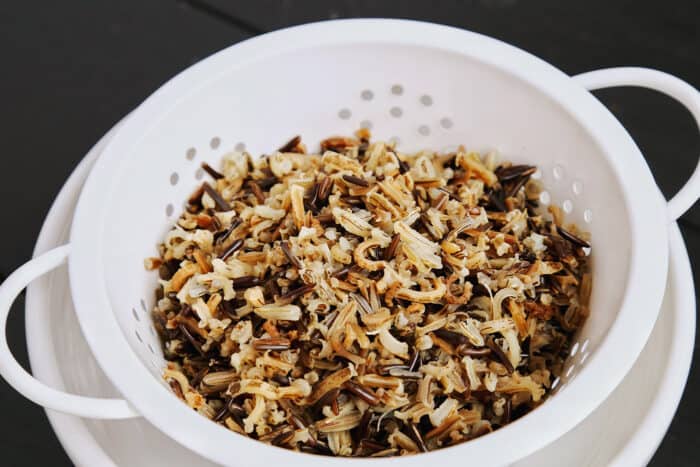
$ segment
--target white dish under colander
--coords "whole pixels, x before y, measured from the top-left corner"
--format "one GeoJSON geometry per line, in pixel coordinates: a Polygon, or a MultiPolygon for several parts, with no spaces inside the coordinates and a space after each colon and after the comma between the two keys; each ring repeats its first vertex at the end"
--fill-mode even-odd
{"type": "Polygon", "coordinates": [[[99,364],[127,401],[78,397],[54,390],[33,379],[11,358],[5,338],[0,338],[0,371],[6,380],[31,400],[57,410],[95,418],[125,418],[142,415],[174,440],[220,464],[350,465],[368,460],[326,458],[285,451],[238,436],[192,412],[174,396],[160,378],[164,362],[148,315],[157,278],[141,269],[143,258],[155,254],[155,247],[201,175],[194,169],[202,160],[214,165],[223,153],[242,143],[255,155],[275,147],[300,131],[308,143],[332,134],[350,133],[362,124],[371,124],[376,138],[399,137],[402,150],[468,145],[472,149],[498,149],[508,160],[537,164],[548,191],[542,200],[560,203],[570,218],[592,232],[594,253],[594,282],[590,316],[575,345],[557,392],[546,404],[512,424],[469,443],[409,458],[372,460],[376,464],[421,465],[428,461],[456,465],[465,457],[482,465],[507,463],[519,459],[561,436],[594,410],[620,382],[641,351],[656,320],[666,282],[668,262],[667,226],[696,200],[700,187],[696,173],[667,208],[637,147],[616,119],[585,90],[620,85],[647,86],[672,95],[700,117],[700,96],[690,85],[663,73],[642,69],[611,69],[571,78],[532,56],[493,39],[444,26],[394,20],[354,20],[313,24],[268,34],[226,49],[174,78],[136,109],[105,148],[81,193],[71,231],[71,244],[46,253],[14,272],[0,288],[0,308],[3,320],[15,295],[32,279],[59,265],[68,257],[72,296],[83,332],[99,364]]]}
{"type": "MultiPolygon", "coordinates": [[[[680,400],[691,363],[695,332],[695,293],[689,260],[678,227],[670,226],[670,255],[668,284],[659,316],[648,342],[632,369],[607,400],[581,423],[561,438],[524,459],[517,461],[512,467],[585,466],[633,467],[646,465],[664,436],[680,400]]],[[[27,344],[32,371],[43,382],[65,391],[103,397],[113,397],[119,393],[100,369],[82,335],[73,307],[68,288],[67,268],[63,266],[33,282],[27,289],[26,312],[27,344]]],[[[89,420],[47,410],[47,415],[62,445],[77,467],[151,467],[155,465],[174,467],[214,467],[212,463],[172,441],[142,418],[121,421],[89,420]]],[[[51,208],[36,245],[35,257],[64,243],[69,239],[68,228],[81,187],[97,155],[110,136],[111,131],[86,157],[69,179],[51,208]]]]}

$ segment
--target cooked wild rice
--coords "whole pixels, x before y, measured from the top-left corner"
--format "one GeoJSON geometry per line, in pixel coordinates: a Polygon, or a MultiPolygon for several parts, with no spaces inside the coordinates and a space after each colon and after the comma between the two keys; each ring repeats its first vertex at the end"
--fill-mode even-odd
{"type": "Polygon", "coordinates": [[[431,450],[475,438],[513,421],[542,403],[561,369],[574,334],[587,317],[591,283],[586,236],[573,225],[564,226],[561,211],[551,207],[548,214],[538,211],[539,182],[530,178],[535,167],[498,162],[492,153],[482,157],[474,152],[402,154],[385,142],[370,143],[368,131],[359,131],[356,138],[333,137],[321,142],[321,154],[309,154],[297,136],[272,155],[254,159],[242,151],[225,154],[220,172],[203,163],[211,179],[192,195],[185,210],[160,247],[160,257],[146,259],[146,267],[161,272],[154,317],[169,363],[164,376],[178,396],[198,412],[240,434],[290,449],[340,456],[392,456],[431,450]]]}

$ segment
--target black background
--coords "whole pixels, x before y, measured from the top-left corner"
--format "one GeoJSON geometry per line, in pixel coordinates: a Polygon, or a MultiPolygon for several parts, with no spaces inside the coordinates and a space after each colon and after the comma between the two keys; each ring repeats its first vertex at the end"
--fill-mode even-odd
{"type": "MultiPolygon", "coordinates": [[[[98,138],[168,78],[215,51],[249,37],[285,26],[331,18],[362,17],[397,17],[419,19],[457,26],[490,35],[532,52],[570,74],[611,66],[634,65],[653,67],[672,73],[700,88],[700,3],[695,0],[657,2],[645,1],[482,0],[464,1],[309,1],[160,0],[68,1],[55,2],[3,1],[0,5],[0,152],[5,163],[0,173],[0,275],[4,277],[30,257],[40,226],[56,194],[77,163],[98,138]]],[[[628,129],[644,153],[663,192],[669,197],[682,185],[696,165],[700,149],[697,126],[683,106],[655,92],[636,89],[620,89],[596,93],[628,129]]],[[[3,420],[0,430],[1,464],[14,466],[71,465],[51,430],[43,411],[0,382],[0,409],[3,420]]],[[[697,447],[700,443],[700,374],[694,364],[680,407],[668,432],[651,465],[685,466],[698,465],[697,447]]],[[[700,270],[700,208],[695,207],[679,221],[695,271],[700,270]]],[[[23,300],[18,300],[9,321],[8,335],[12,349],[24,365],[27,361],[24,339],[23,300]]]]}

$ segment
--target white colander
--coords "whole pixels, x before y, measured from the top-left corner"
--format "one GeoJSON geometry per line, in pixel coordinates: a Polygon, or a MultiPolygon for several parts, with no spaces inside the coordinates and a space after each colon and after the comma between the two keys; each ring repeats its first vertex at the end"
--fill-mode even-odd
{"type": "Polygon", "coordinates": [[[28,282],[68,259],[72,297],[82,329],[94,355],[125,400],[105,400],[67,394],[49,388],[24,371],[11,356],[4,334],[0,339],[0,374],[22,394],[45,407],[86,417],[123,418],[142,416],[181,444],[220,464],[312,466],[373,464],[422,465],[426,463],[502,465],[522,457],[560,437],[599,405],[621,380],[639,354],[655,322],[666,283],[667,261],[667,224],[687,209],[700,195],[699,172],[667,206],[639,150],[619,122],[586,89],[628,85],[649,87],[676,97],[699,119],[700,97],[693,87],[662,72],[632,68],[602,70],[571,78],[537,58],[498,41],[461,30],[431,24],[390,20],[352,20],[318,23],[275,32],[236,45],[201,62],[167,83],[129,116],[99,158],[81,194],[71,230],[71,244],[53,250],[21,266],[0,288],[0,317],[4,322],[12,300],[28,282]],[[400,150],[430,148],[442,150],[461,144],[476,150],[496,149],[509,161],[537,164],[546,189],[541,201],[561,204],[569,219],[592,233],[594,281],[590,315],[575,344],[555,395],[538,409],[510,425],[468,443],[422,455],[396,459],[338,459],[291,452],[239,436],[193,412],[173,395],[160,376],[165,362],[148,313],[153,304],[156,275],[143,270],[143,258],[156,254],[156,247],[201,178],[200,162],[215,164],[226,151],[244,147],[254,155],[269,151],[299,133],[310,144],[332,134],[350,134],[361,125],[371,127],[375,139],[398,139],[400,150]]]}

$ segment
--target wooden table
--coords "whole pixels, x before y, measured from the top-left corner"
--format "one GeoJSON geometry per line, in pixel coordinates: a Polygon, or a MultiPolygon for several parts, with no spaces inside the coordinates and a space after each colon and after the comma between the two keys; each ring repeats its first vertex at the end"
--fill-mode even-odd
{"type": "MultiPolygon", "coordinates": [[[[332,18],[361,17],[397,17],[419,19],[458,26],[499,38],[529,51],[571,74],[608,66],[643,65],[670,72],[700,88],[700,3],[694,0],[667,2],[641,1],[483,0],[461,1],[299,1],[153,0],[22,2],[14,0],[0,4],[0,55],[3,61],[0,90],[2,138],[0,148],[8,165],[0,174],[0,198],[4,200],[0,252],[0,274],[5,276],[29,258],[46,212],[70,172],[97,139],[168,78],[211,53],[246,38],[289,25],[332,18]]],[[[681,186],[697,163],[700,147],[697,128],[687,112],[677,103],[654,92],[636,89],[621,89],[596,93],[626,126],[646,156],[661,189],[668,197],[681,186]]],[[[0,387],[3,427],[0,431],[1,464],[10,466],[71,465],[48,425],[43,410],[31,404],[3,383],[0,387]]],[[[698,466],[697,448],[700,444],[700,371],[693,369],[678,414],[651,465],[698,466]]],[[[695,271],[700,267],[700,208],[696,207],[680,220],[695,271]]],[[[8,331],[10,344],[22,362],[27,362],[24,346],[23,299],[19,299],[11,316],[8,331]]]]}

